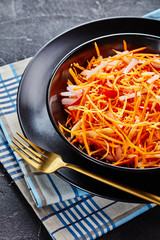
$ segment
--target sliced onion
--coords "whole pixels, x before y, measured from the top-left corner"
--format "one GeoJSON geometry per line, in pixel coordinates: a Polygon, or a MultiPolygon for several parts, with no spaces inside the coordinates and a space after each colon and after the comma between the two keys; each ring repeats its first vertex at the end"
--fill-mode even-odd
{"type": "Polygon", "coordinates": [[[60,95],[63,96],[76,96],[76,94],[68,91],[69,92],[61,92],[60,95]]]}
{"type": "Polygon", "coordinates": [[[115,60],[107,63],[109,64],[107,65],[114,66],[117,64],[118,64],[119,60],[115,60]]]}
{"type": "Polygon", "coordinates": [[[139,63],[142,64],[146,63],[146,60],[140,59],[139,58],[139,63]]]}
{"type": "Polygon", "coordinates": [[[155,72],[142,72],[141,75],[144,76],[151,76],[155,75],[155,72]]]}
{"type": "MultiPolygon", "coordinates": [[[[81,128],[82,120],[81,118],[72,128],[71,131],[76,131],[80,129],[81,128]]],[[[71,140],[74,136],[75,135],[71,133],[71,140]]]]}
{"type": "Polygon", "coordinates": [[[151,84],[153,82],[158,79],[159,79],[159,75],[157,74],[156,74],[148,80],[147,79],[147,83],[151,84]]]}
{"type": "Polygon", "coordinates": [[[86,75],[90,74],[91,70],[86,70],[86,69],[82,71],[81,74],[85,76],[88,76],[86,75]]]}
{"type": "MultiPolygon", "coordinates": [[[[114,60],[116,61],[101,61],[101,63],[96,67],[90,70],[85,70],[81,72],[81,74],[86,76],[87,80],[89,78],[93,75],[97,73],[98,71],[102,69],[108,65],[113,65],[114,67],[115,63],[116,65],[118,60],[114,60]]],[[[127,50],[123,52],[119,52],[118,51],[117,56],[121,56],[126,54],[127,52],[128,54],[128,50],[127,50]]]]}
{"type": "MultiPolygon", "coordinates": [[[[122,101],[125,100],[127,99],[125,98],[130,99],[135,97],[135,93],[130,93],[132,94],[124,95],[120,96],[119,99],[120,100],[122,101]]],[[[147,89],[143,89],[145,90],[142,90],[142,92],[137,92],[137,96],[141,96],[140,95],[145,93],[149,91],[147,89]]]]}
{"type": "Polygon", "coordinates": [[[103,129],[98,129],[95,131],[92,130],[86,131],[86,135],[87,135],[94,138],[95,137],[97,137],[99,133],[106,134],[104,135],[109,135],[114,133],[114,130],[110,128],[101,128],[103,129]]]}
{"type": "Polygon", "coordinates": [[[76,85],[68,85],[67,88],[68,91],[76,95],[82,94],[83,89],[75,90],[74,89],[78,86],[76,85]]]}
{"type": "Polygon", "coordinates": [[[81,73],[81,74],[86,76],[87,79],[91,77],[91,76],[95,74],[100,70],[107,66],[108,62],[109,61],[101,61],[101,63],[96,67],[90,70],[85,70],[82,72],[81,73]]]}
{"type": "Polygon", "coordinates": [[[107,155],[107,157],[106,155],[104,159],[106,159],[110,161],[114,161],[115,160],[113,156],[110,154],[107,155]]]}
{"type": "Polygon", "coordinates": [[[124,70],[123,73],[125,74],[129,72],[134,66],[138,64],[139,61],[138,60],[134,58],[133,60],[132,58],[132,60],[127,66],[124,70]]]}
{"type": "Polygon", "coordinates": [[[118,55],[116,56],[122,56],[130,52],[127,50],[126,50],[122,52],[114,50],[117,54],[114,56],[118,55]]]}
{"type": "Polygon", "coordinates": [[[124,56],[123,59],[124,62],[128,64],[132,61],[126,56],[124,56]]]}
{"type": "Polygon", "coordinates": [[[160,59],[155,59],[154,62],[150,63],[156,68],[160,68],[160,59]]]}
{"type": "Polygon", "coordinates": [[[79,99],[75,98],[63,98],[61,101],[63,105],[70,105],[77,101],[79,99]]]}
{"type": "MultiPolygon", "coordinates": [[[[122,100],[130,99],[135,97],[135,93],[130,93],[132,94],[124,95],[120,96],[119,99],[119,100],[124,101],[122,100]]],[[[141,92],[137,92],[137,96],[140,96],[141,94],[141,92]]]]}
{"type": "Polygon", "coordinates": [[[122,150],[121,146],[120,146],[116,148],[116,153],[115,157],[117,161],[121,159],[122,155],[122,150]]]}
{"type": "Polygon", "coordinates": [[[77,85],[68,85],[67,88],[68,91],[72,91],[76,86],[77,85]]]}
{"type": "MultiPolygon", "coordinates": [[[[135,132],[137,131],[137,127],[133,127],[133,129],[132,127],[128,135],[129,140],[131,141],[135,132]]],[[[137,122],[137,121],[136,120],[136,122],[137,122]]]]}
{"type": "Polygon", "coordinates": [[[74,105],[78,105],[81,100],[82,96],[81,94],[80,96],[76,96],[76,98],[63,98],[61,101],[63,105],[74,106],[74,105]]]}
{"type": "MultiPolygon", "coordinates": [[[[108,79],[107,80],[107,84],[111,89],[112,87],[112,85],[108,79]]],[[[114,76],[112,75],[111,75],[109,76],[114,76]]]]}

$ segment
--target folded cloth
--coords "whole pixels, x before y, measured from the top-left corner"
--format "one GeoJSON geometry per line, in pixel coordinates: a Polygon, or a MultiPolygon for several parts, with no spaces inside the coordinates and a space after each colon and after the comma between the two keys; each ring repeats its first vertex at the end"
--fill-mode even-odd
{"type": "Polygon", "coordinates": [[[160,20],[160,9],[158,9],[156,10],[151,12],[146,14],[147,15],[142,16],[145,18],[149,18],[153,19],[160,20]]]}
{"type": "Polygon", "coordinates": [[[27,200],[34,210],[37,215],[43,223],[53,239],[61,240],[88,239],[94,239],[130,220],[142,213],[155,206],[155,204],[146,204],[124,203],[106,199],[89,194],[67,183],[53,173],[49,175],[45,174],[37,175],[33,173],[34,170],[27,164],[15,153],[10,149],[11,140],[16,131],[21,132],[21,130],[16,111],[16,102],[17,90],[21,76],[25,68],[31,59],[27,59],[22,61],[7,65],[0,68],[0,160],[3,165],[27,200]]]}
{"type": "MultiPolygon", "coordinates": [[[[73,198],[87,194],[79,189],[69,184],[54,174],[46,175],[48,174],[37,175],[33,175],[33,170],[35,173],[35,170],[27,164],[16,154],[16,159],[18,159],[18,163],[25,177],[26,182],[29,188],[36,203],[37,207],[42,207],[42,206],[51,204],[56,202],[63,201],[70,198],[73,198]]],[[[16,102],[17,88],[21,77],[22,71],[23,73],[25,67],[29,62],[30,59],[17,63],[8,65],[1,68],[1,81],[3,81],[2,89],[2,93],[1,112],[0,111],[1,117],[1,126],[9,143],[11,143],[9,139],[13,139],[13,135],[18,131],[21,132],[21,131],[17,117],[16,108],[16,102]],[[7,70],[7,76],[5,75],[7,70]]]]}

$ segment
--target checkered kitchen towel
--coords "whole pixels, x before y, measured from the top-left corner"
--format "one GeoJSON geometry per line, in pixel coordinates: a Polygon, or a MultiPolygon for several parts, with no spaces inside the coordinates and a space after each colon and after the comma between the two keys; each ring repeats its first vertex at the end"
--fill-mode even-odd
{"type": "MultiPolygon", "coordinates": [[[[17,155],[13,153],[9,146],[16,131],[21,132],[16,111],[16,102],[17,90],[21,76],[30,59],[27,59],[22,61],[7,65],[0,68],[0,160],[4,167],[6,169],[38,216],[45,226],[52,238],[57,240],[94,239],[102,235],[141,214],[151,208],[155,206],[155,204],[144,204],[126,203],[114,201],[102,198],[86,193],[67,183],[54,174],[46,175],[48,174],[36,175],[32,174],[32,169],[17,155]]],[[[156,18],[160,17],[159,11],[156,11],[156,18]]],[[[155,13],[151,13],[152,18],[155,13]]],[[[148,14],[144,17],[150,17],[148,14]]]]}

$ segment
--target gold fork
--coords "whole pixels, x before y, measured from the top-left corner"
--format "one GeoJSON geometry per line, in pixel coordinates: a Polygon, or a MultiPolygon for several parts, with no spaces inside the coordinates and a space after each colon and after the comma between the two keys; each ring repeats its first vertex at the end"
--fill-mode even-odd
{"type": "Polygon", "coordinates": [[[12,149],[19,154],[20,157],[22,158],[34,168],[40,171],[41,172],[49,174],[57,171],[58,169],[63,168],[69,168],[97,180],[115,188],[123,191],[133,195],[142,199],[148,202],[156,203],[156,204],[160,205],[160,197],[157,196],[150,193],[146,192],[126,186],[122,184],[100,176],[87,170],[75,165],[68,163],[64,162],[60,156],[54,153],[49,152],[39,147],[30,141],[19,133],[17,133],[22,139],[30,145],[30,147],[29,147],[15,137],[13,138],[17,141],[12,141],[21,151],[18,150],[18,149],[11,145],[12,149]]]}

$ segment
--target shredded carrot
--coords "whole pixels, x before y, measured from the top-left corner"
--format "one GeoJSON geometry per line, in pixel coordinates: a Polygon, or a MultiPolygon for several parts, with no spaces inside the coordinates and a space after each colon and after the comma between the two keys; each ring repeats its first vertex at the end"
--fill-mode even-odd
{"type": "Polygon", "coordinates": [[[77,77],[73,70],[72,69],[71,67],[69,70],[69,72],[73,78],[76,84],[79,85],[81,82],[77,77]]]}
{"type": "Polygon", "coordinates": [[[100,53],[97,43],[95,41],[94,46],[95,44],[95,48],[97,55],[98,59],[100,57],[100,53]]]}
{"type": "Polygon", "coordinates": [[[82,119],[82,134],[85,146],[86,149],[89,156],[91,155],[87,140],[86,135],[86,128],[85,124],[86,126],[85,120],[86,122],[86,114],[83,114],[82,119]]]}
{"type": "Polygon", "coordinates": [[[101,161],[118,166],[123,166],[135,168],[141,168],[160,167],[160,55],[146,52],[146,46],[135,49],[128,50],[127,42],[123,40],[123,52],[114,50],[114,56],[102,57],[97,43],[93,43],[97,54],[87,61],[87,67],[81,66],[77,63],[73,63],[69,71],[73,80],[68,79],[67,83],[68,95],[65,95],[74,103],[68,104],[63,97],[66,93],[62,94],[63,101],[68,116],[66,121],[66,125],[59,124],[60,131],[64,134],[67,132],[71,134],[70,140],[75,146],[89,155],[101,161]]]}
{"type": "Polygon", "coordinates": [[[73,63],[74,66],[79,69],[83,71],[84,69],[85,71],[85,68],[76,63],[73,63]]]}
{"type": "Polygon", "coordinates": [[[127,44],[125,40],[123,40],[124,51],[128,50],[127,49],[127,44]]]}

